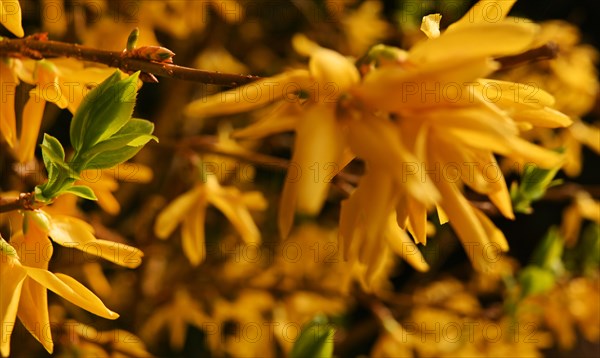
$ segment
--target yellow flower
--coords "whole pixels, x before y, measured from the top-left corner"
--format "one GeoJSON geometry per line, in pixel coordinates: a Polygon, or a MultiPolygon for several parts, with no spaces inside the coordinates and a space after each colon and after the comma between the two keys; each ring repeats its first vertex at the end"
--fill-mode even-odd
{"type": "Polygon", "coordinates": [[[499,65],[493,58],[521,53],[529,48],[538,29],[537,25],[521,20],[504,18],[515,1],[494,1],[484,0],[474,6],[466,15],[443,32],[439,31],[440,16],[432,15],[425,18],[422,27],[429,39],[416,44],[409,50],[391,49],[365,66],[362,81],[354,64],[336,52],[322,48],[302,36],[296,36],[293,43],[298,51],[309,56],[309,71],[295,70],[192,103],[186,111],[193,116],[233,114],[273,104],[272,111],[255,124],[238,132],[237,136],[258,137],[293,129],[296,133],[291,167],[288,172],[280,204],[279,225],[281,236],[286,237],[292,225],[294,210],[313,215],[319,213],[329,185],[312,176],[316,165],[335,164],[331,174],[335,174],[355,155],[366,163],[366,174],[362,177],[358,187],[341,206],[340,231],[346,258],[367,266],[365,273],[367,280],[378,270],[378,254],[388,248],[404,257],[420,271],[427,268],[417,249],[411,258],[403,249],[415,249],[396,228],[408,229],[417,243],[426,244],[427,212],[436,205],[442,223],[448,220],[455,229],[475,267],[480,270],[487,270],[500,251],[509,249],[505,237],[483,213],[471,205],[461,192],[464,183],[475,191],[488,196],[504,216],[514,218],[509,193],[494,154],[537,163],[545,167],[557,166],[563,159],[560,155],[532,144],[519,136],[519,129],[533,126],[558,127],[570,124],[570,118],[551,108],[555,100],[548,93],[534,88],[533,92],[525,85],[483,78],[497,70],[499,65]],[[486,11],[490,4],[500,7],[501,18],[492,23],[486,11]],[[332,85],[337,90],[331,95],[314,89],[326,89],[332,85]],[[300,93],[301,101],[289,93],[300,93]],[[303,175],[293,183],[298,171],[303,175]],[[288,89],[296,82],[293,92],[288,89]]]}
{"type": "Polygon", "coordinates": [[[168,238],[178,225],[182,222],[182,244],[185,255],[194,266],[198,265],[204,261],[206,254],[204,229],[207,204],[212,204],[223,213],[236,229],[246,244],[260,244],[260,233],[253,220],[249,210],[264,210],[266,206],[266,201],[260,192],[241,193],[236,187],[222,187],[212,173],[206,173],[205,182],[198,183],[192,189],[173,200],[157,217],[154,228],[155,235],[162,239],[168,238]]]}
{"type": "Polygon", "coordinates": [[[389,24],[381,18],[381,12],[383,8],[382,3],[378,1],[365,1],[357,9],[348,13],[341,20],[351,54],[358,56],[362,55],[367,49],[378,41],[385,37],[389,30],[389,24]]]}
{"type": "Polygon", "coordinates": [[[193,326],[199,329],[205,329],[207,324],[213,322],[202,309],[200,305],[192,299],[187,291],[183,289],[178,289],[174,294],[173,299],[167,304],[155,310],[154,312],[145,322],[140,335],[148,341],[152,341],[156,340],[160,333],[162,328],[166,326],[169,330],[169,341],[170,347],[178,351],[181,351],[186,341],[188,325],[193,326]]]}
{"type": "Polygon", "coordinates": [[[19,232],[11,238],[10,246],[0,237],[0,243],[3,249],[0,255],[0,275],[2,282],[0,294],[0,315],[2,340],[0,344],[0,353],[6,358],[10,352],[10,338],[17,316],[30,333],[43,345],[48,352],[52,353],[53,349],[47,303],[47,289],[51,290],[69,301],[99,316],[110,319],[116,319],[119,315],[106,308],[100,299],[78,282],[69,276],[60,273],[54,274],[48,271],[48,263],[53,251],[52,246],[46,234],[34,223],[30,223],[26,234],[19,232]]]}
{"type": "Polygon", "coordinates": [[[343,137],[339,135],[342,129],[337,117],[336,108],[338,99],[352,86],[359,82],[360,76],[352,62],[336,52],[313,45],[305,54],[310,55],[309,70],[294,70],[191,103],[186,110],[187,114],[195,117],[238,113],[258,108],[273,103],[275,109],[260,121],[236,134],[237,137],[245,136],[258,137],[293,129],[296,133],[293,154],[281,197],[279,215],[279,226],[282,237],[287,237],[291,229],[295,211],[315,216],[321,209],[326,197],[331,178],[340,171],[350,159],[344,152],[346,147],[343,137]],[[303,93],[309,98],[301,100],[297,93],[303,93]]]}
{"type": "MultiPolygon", "coordinates": [[[[499,68],[493,57],[518,53],[528,48],[537,30],[535,24],[505,20],[494,23],[486,22],[482,10],[485,4],[480,1],[462,18],[438,36],[435,27],[440,18],[427,18],[425,29],[430,38],[415,45],[406,53],[400,52],[396,63],[390,62],[368,72],[362,83],[350,90],[376,115],[361,115],[360,120],[365,128],[376,125],[390,127],[378,138],[382,147],[390,147],[393,142],[402,143],[416,159],[402,161],[404,177],[418,175],[421,180],[434,185],[440,195],[434,202],[442,209],[464,245],[476,269],[485,270],[496,260],[498,252],[509,248],[503,235],[484,214],[471,205],[461,192],[462,185],[466,184],[477,192],[488,196],[504,216],[514,218],[506,183],[493,154],[523,159],[547,167],[560,163],[562,158],[557,154],[534,145],[519,137],[518,122],[553,127],[570,124],[568,117],[552,109],[553,99],[547,92],[524,93],[524,85],[480,79],[499,68]],[[473,44],[465,48],[464,43],[473,44]]],[[[398,170],[398,161],[386,161],[384,150],[371,154],[365,149],[360,155],[359,148],[376,148],[357,132],[352,150],[367,161],[367,169],[378,172],[363,191],[371,193],[360,200],[362,181],[356,191],[342,207],[341,233],[346,242],[351,241],[346,235],[360,235],[358,242],[376,239],[382,229],[382,219],[395,210],[398,224],[403,228],[407,226],[417,242],[425,243],[426,216],[431,197],[426,199],[402,188],[392,188],[388,173],[398,170]],[[354,231],[356,219],[345,221],[344,217],[357,217],[352,211],[368,205],[362,214],[368,227],[379,228],[375,234],[361,234],[354,231]],[[377,214],[370,215],[373,206],[379,207],[377,214]],[[380,204],[367,204],[378,199],[380,204]]],[[[501,1],[505,15],[512,5],[512,1],[501,1]]]]}

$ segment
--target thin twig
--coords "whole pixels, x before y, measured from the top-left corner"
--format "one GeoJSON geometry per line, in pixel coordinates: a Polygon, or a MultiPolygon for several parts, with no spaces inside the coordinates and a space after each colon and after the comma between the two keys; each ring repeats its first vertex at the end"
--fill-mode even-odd
{"type": "MultiPolygon", "coordinates": [[[[258,165],[264,167],[271,167],[282,170],[287,170],[290,165],[290,161],[285,159],[259,153],[230,150],[218,145],[216,137],[212,136],[196,136],[187,138],[180,144],[184,146],[188,146],[201,151],[229,157],[258,165]]],[[[331,182],[345,194],[349,196],[357,185],[360,177],[346,172],[339,172],[333,177],[331,182]]]]}
{"type": "Polygon", "coordinates": [[[35,194],[32,192],[30,193],[20,193],[18,197],[9,199],[0,197],[0,213],[10,212],[16,210],[35,210],[36,208],[35,194]]]}
{"type": "Polygon", "coordinates": [[[559,50],[559,46],[554,42],[550,41],[545,44],[533,49],[524,52],[516,55],[501,57],[495,59],[495,61],[499,62],[501,66],[501,70],[504,70],[537,61],[553,59],[557,57],[559,50]]]}
{"type": "Polygon", "coordinates": [[[174,64],[158,62],[125,56],[123,52],[97,49],[76,44],[46,40],[44,35],[40,34],[26,37],[22,39],[1,39],[0,44],[0,56],[19,57],[27,57],[38,60],[45,58],[60,57],[69,57],[84,61],[94,62],[104,64],[110,67],[118,68],[126,72],[139,71],[159,76],[216,85],[231,86],[233,87],[249,83],[258,79],[258,76],[224,73],[207,71],[174,65],[174,64]]]}

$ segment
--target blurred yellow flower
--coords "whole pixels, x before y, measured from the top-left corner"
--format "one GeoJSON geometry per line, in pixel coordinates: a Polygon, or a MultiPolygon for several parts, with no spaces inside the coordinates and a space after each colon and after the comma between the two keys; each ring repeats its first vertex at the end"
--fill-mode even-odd
{"type": "Polygon", "coordinates": [[[253,220],[249,210],[265,210],[267,203],[260,192],[241,193],[236,187],[222,187],[212,173],[204,173],[206,181],[196,184],[192,189],[178,197],[162,210],[155,221],[154,230],[156,236],[162,239],[167,239],[179,224],[183,223],[181,232],[183,249],[186,256],[193,265],[198,265],[204,261],[206,255],[204,230],[207,205],[212,204],[223,213],[236,229],[246,244],[260,244],[260,233],[253,220]]]}
{"type": "Polygon", "coordinates": [[[581,191],[575,194],[574,202],[566,208],[563,212],[561,227],[561,234],[568,246],[572,246],[576,244],[580,235],[581,227],[583,220],[590,220],[600,225],[600,201],[593,199],[586,191],[581,191]]]}
{"type": "Polygon", "coordinates": [[[193,301],[188,292],[183,289],[178,289],[174,294],[173,299],[167,304],[155,310],[153,314],[147,319],[141,330],[141,336],[148,341],[152,341],[156,340],[162,328],[167,327],[169,331],[169,343],[171,347],[177,351],[181,351],[186,341],[188,325],[193,326],[199,329],[204,329],[207,323],[212,322],[197,302],[193,301]]]}

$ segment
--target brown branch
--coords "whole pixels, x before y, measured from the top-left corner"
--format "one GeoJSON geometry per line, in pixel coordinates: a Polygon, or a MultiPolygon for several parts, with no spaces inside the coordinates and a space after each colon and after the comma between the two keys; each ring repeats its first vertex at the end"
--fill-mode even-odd
{"type": "Polygon", "coordinates": [[[76,44],[46,40],[44,34],[38,34],[19,39],[1,39],[0,44],[0,56],[19,57],[27,57],[38,60],[45,58],[60,57],[69,57],[84,61],[94,62],[104,64],[110,67],[118,68],[126,72],[139,71],[159,76],[216,85],[231,86],[238,86],[260,79],[256,76],[224,73],[207,71],[174,65],[169,63],[158,62],[127,56],[122,52],[96,49],[76,44]]]}
{"type": "Polygon", "coordinates": [[[516,55],[500,57],[495,59],[495,61],[499,62],[501,66],[501,70],[504,70],[519,66],[527,63],[545,60],[553,59],[557,57],[559,50],[559,45],[551,41],[543,45],[516,55]]]}
{"type": "MultiPolygon", "coordinates": [[[[251,152],[236,151],[227,149],[219,145],[216,136],[195,136],[187,138],[180,142],[167,144],[176,147],[192,148],[199,151],[224,156],[258,165],[265,168],[272,168],[280,170],[287,170],[290,165],[290,161],[285,159],[259,153],[251,152]]],[[[358,182],[360,177],[346,172],[339,172],[332,178],[331,183],[341,190],[345,195],[349,196],[354,189],[358,182]]]]}
{"type": "Polygon", "coordinates": [[[16,210],[35,210],[36,208],[35,194],[32,192],[28,193],[20,193],[18,198],[14,198],[8,199],[0,197],[0,213],[10,212],[16,210]]]}

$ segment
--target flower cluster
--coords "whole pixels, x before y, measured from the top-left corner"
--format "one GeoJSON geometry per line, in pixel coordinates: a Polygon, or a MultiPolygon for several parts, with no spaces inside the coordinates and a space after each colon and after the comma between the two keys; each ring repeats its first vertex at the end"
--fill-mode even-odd
{"type": "MultiPolygon", "coordinates": [[[[497,180],[490,180],[486,168],[497,167],[495,154],[536,163],[544,168],[561,164],[562,156],[520,138],[520,129],[535,126],[554,128],[571,124],[567,116],[553,109],[554,98],[539,88],[532,89],[523,84],[486,79],[500,68],[496,57],[518,54],[531,47],[539,27],[530,22],[505,19],[495,22],[488,22],[481,6],[476,5],[462,18],[443,31],[439,29],[440,15],[424,17],[422,29],[429,38],[407,50],[382,46],[375,47],[355,65],[353,60],[301,37],[295,40],[296,49],[309,57],[308,70],[297,69],[191,103],[187,109],[189,116],[227,115],[268,106],[272,109],[261,120],[237,133],[237,137],[263,137],[274,133],[293,130],[296,134],[291,164],[303,173],[309,173],[310,165],[331,166],[332,177],[355,157],[365,162],[365,172],[357,187],[341,205],[340,236],[346,258],[367,267],[367,278],[375,272],[382,252],[387,248],[404,257],[418,270],[428,270],[418,250],[406,250],[417,243],[426,244],[427,213],[435,207],[442,223],[448,220],[457,233],[475,268],[488,271],[499,252],[509,249],[505,237],[484,214],[470,203],[464,195],[463,185],[488,197],[505,217],[514,218],[506,183],[499,171],[497,180]],[[456,170],[455,163],[472,163],[471,172],[456,170]],[[439,175],[439,167],[449,169],[439,175]]],[[[327,196],[330,181],[304,174],[299,177],[290,169],[281,195],[279,221],[281,236],[286,237],[290,232],[295,211],[311,215],[319,213],[327,196]]],[[[504,1],[499,3],[505,17],[514,2],[504,1]]]]}

